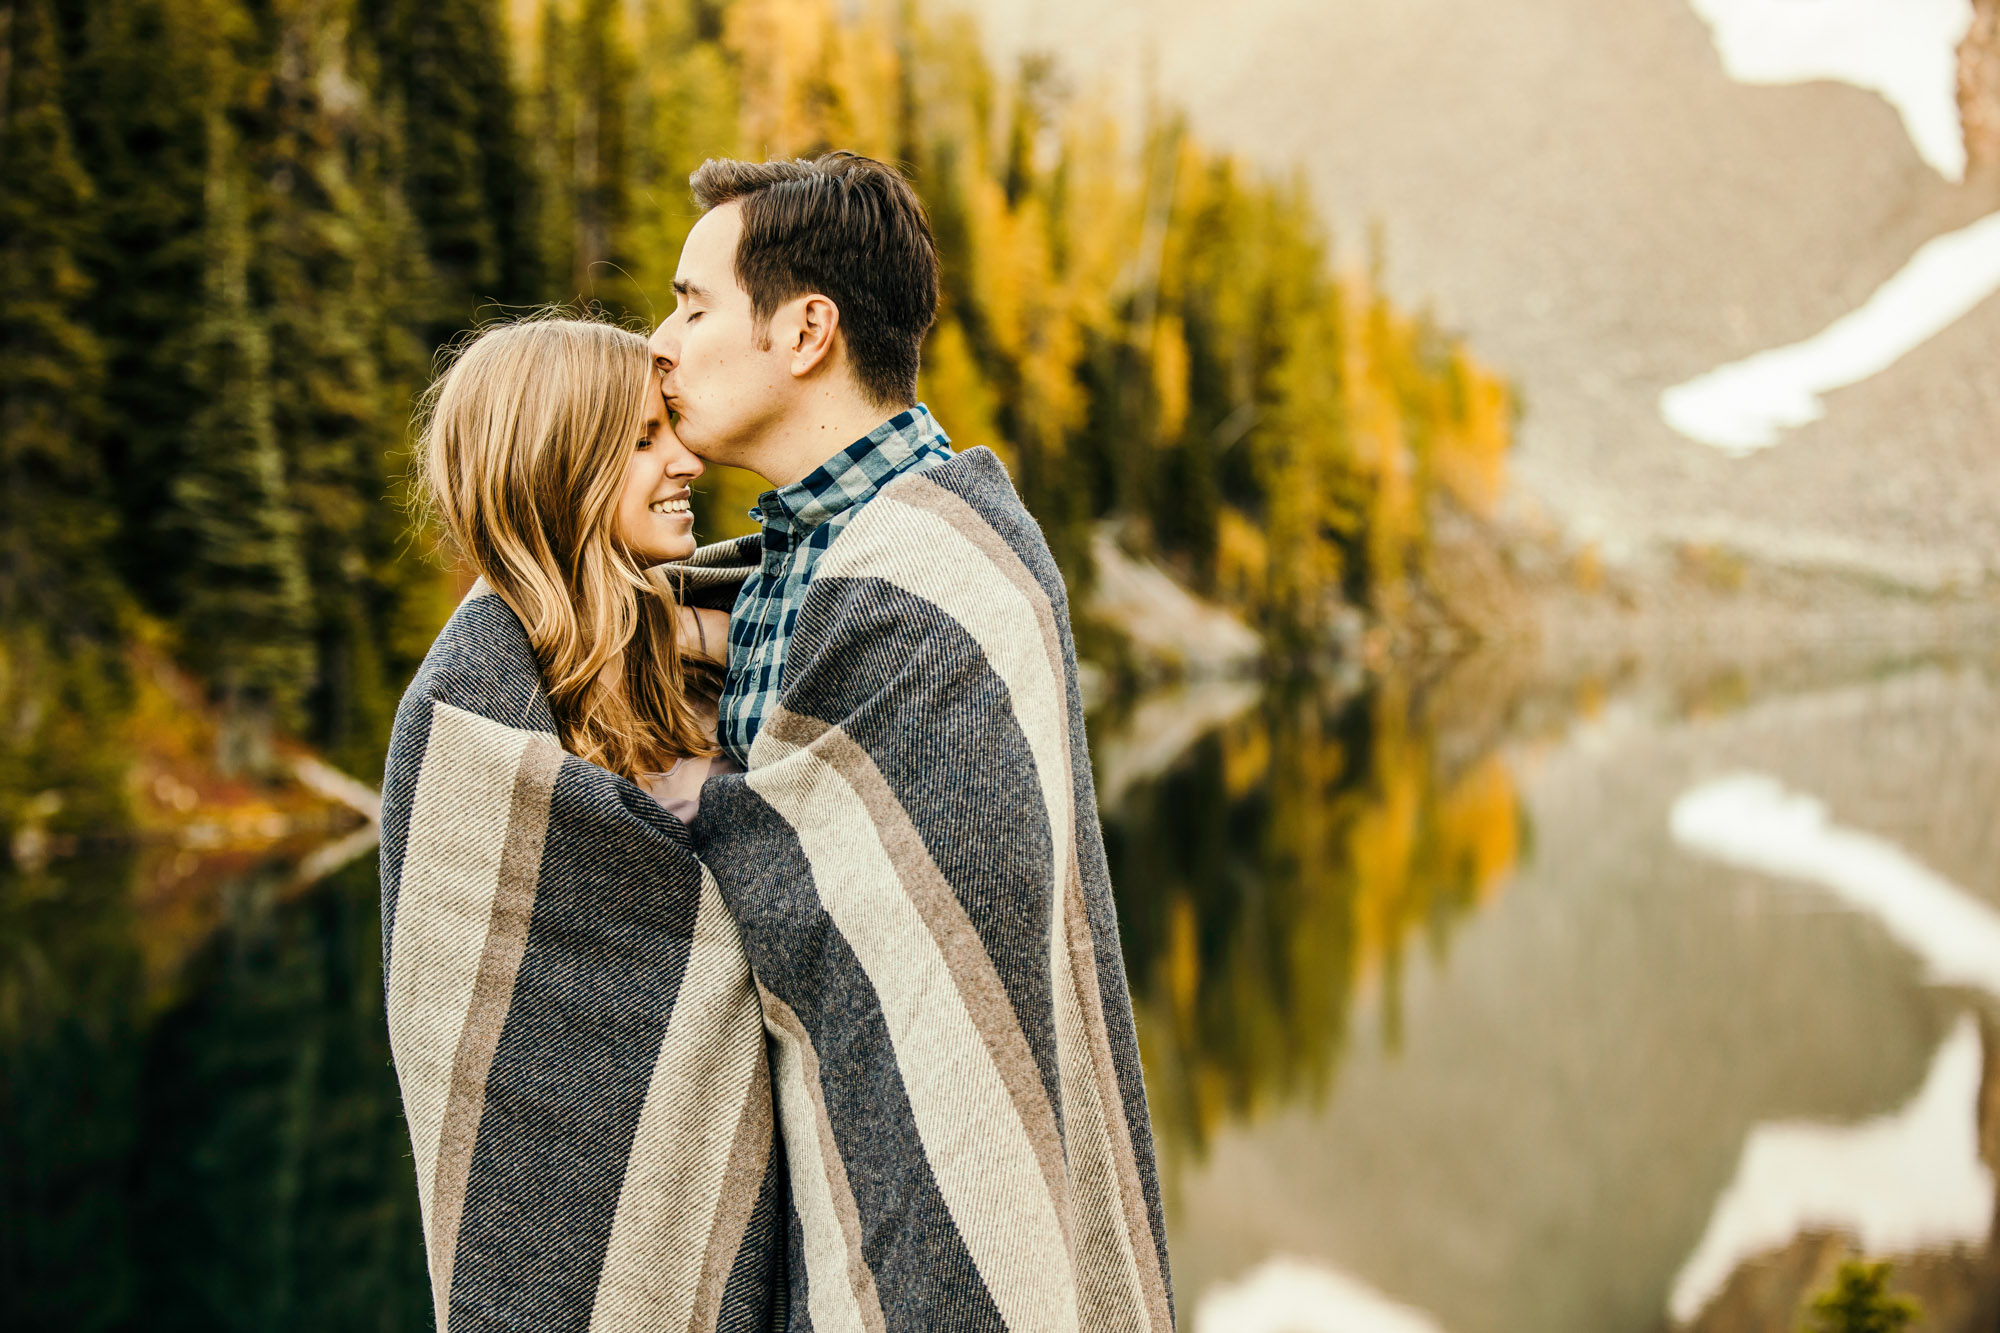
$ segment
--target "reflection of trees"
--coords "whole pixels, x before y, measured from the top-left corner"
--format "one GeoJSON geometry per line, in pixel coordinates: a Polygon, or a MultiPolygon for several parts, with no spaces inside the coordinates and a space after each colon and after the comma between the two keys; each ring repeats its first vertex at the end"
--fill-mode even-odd
{"type": "Polygon", "coordinates": [[[61,863],[44,876],[0,876],[0,1321],[13,1328],[112,1328],[135,1312],[133,1270],[118,1182],[132,1151],[137,1126],[131,1112],[137,1065],[132,1004],[141,969],[127,896],[128,859],[114,856],[61,863]]]}
{"type": "Polygon", "coordinates": [[[1448,774],[1436,763],[1430,734],[1401,686],[1386,682],[1360,695],[1332,699],[1313,687],[1278,688],[1255,711],[1199,743],[1174,771],[1134,792],[1105,822],[1131,979],[1139,1009],[1154,1116],[1159,1133],[1200,1148],[1223,1118],[1250,1115],[1270,1101],[1326,1088],[1345,1043],[1349,1001],[1362,979],[1379,974],[1392,1041],[1403,951],[1420,934],[1441,954],[1453,922],[1495,891],[1516,863],[1522,818],[1510,773],[1492,754],[1448,774]]]}
{"type": "Polygon", "coordinates": [[[184,965],[163,1008],[150,1004],[141,939],[151,915],[132,907],[119,868],[83,863],[0,885],[0,996],[7,1004],[0,1037],[0,1322],[11,1328],[266,1330],[427,1328],[431,1319],[414,1190],[381,1009],[376,894],[371,868],[356,866],[296,901],[279,900],[277,866],[243,874],[220,887],[223,925],[184,965]]]}

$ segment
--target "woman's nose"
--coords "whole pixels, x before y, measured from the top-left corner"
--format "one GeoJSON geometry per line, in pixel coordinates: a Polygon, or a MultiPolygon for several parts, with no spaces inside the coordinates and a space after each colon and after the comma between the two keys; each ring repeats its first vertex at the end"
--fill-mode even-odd
{"type": "Polygon", "coordinates": [[[705,470],[705,462],[683,446],[677,451],[678,455],[668,464],[668,475],[678,480],[691,480],[700,476],[705,470]]]}

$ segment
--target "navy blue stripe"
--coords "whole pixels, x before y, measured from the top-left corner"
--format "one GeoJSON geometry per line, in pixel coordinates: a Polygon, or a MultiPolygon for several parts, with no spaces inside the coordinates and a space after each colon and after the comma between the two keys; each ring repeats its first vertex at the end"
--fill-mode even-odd
{"type": "Polygon", "coordinates": [[[759,1192],[719,1305],[715,1333],[758,1333],[783,1326],[785,1293],[782,1283],[785,1271],[784,1247],[780,1242],[780,1210],[789,1201],[784,1179],[784,1159],[780,1142],[779,1148],[770,1154],[759,1192]]]}
{"type": "Polygon", "coordinates": [[[991,958],[1037,1065],[1052,1109],[1061,1107],[1048,961],[1053,845],[1039,771],[1005,685],[964,627],[934,604],[878,579],[826,580],[811,600],[795,646],[801,668],[785,694],[788,708],[820,719],[839,719],[842,730],[868,753],[906,810],[922,813],[912,821],[991,958]],[[825,651],[825,638],[838,624],[842,650],[825,651]]]}
{"type": "Polygon", "coordinates": [[[558,776],[542,864],[529,939],[492,1067],[471,1167],[451,1291],[453,1332],[586,1330],[636,1127],[690,951],[701,884],[681,826],[635,787],[571,757],[558,776]]]}
{"type": "MultiPolygon", "coordinates": [[[[874,1275],[888,1330],[926,1333],[936,1329],[997,1330],[1005,1328],[931,1174],[876,993],[845,938],[821,907],[810,867],[789,825],[739,776],[713,780],[704,788],[702,827],[713,831],[703,843],[710,862],[752,871],[732,874],[723,894],[744,929],[746,951],[758,980],[794,1010],[813,1044],[821,1072],[820,1089],[861,1222],[863,1257],[874,1275]],[[750,830],[749,839],[733,839],[731,830],[750,830]]],[[[805,1327],[806,1279],[798,1232],[794,1229],[791,1328],[805,1327]]]]}

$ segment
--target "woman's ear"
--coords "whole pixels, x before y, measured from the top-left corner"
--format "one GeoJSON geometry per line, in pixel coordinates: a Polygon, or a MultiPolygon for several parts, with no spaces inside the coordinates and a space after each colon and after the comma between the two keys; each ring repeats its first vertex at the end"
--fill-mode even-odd
{"type": "Polygon", "coordinates": [[[787,312],[790,316],[785,326],[791,353],[791,374],[801,378],[809,375],[830,358],[839,324],[839,310],[832,300],[820,294],[810,294],[787,304],[787,312]]]}

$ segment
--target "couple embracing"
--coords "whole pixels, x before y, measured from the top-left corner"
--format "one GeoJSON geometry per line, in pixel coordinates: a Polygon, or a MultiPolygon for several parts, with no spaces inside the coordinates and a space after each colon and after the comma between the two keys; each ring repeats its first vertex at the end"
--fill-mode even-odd
{"type": "Polygon", "coordinates": [[[491,328],[466,345],[433,389],[420,437],[425,497],[479,580],[439,636],[399,708],[385,783],[382,882],[387,1011],[416,1169],[439,1330],[1168,1330],[1172,1303],[1153,1148],[1084,735],[1066,593],[1042,535],[989,450],[958,452],[915,395],[920,347],[939,300],[936,249],[920,203],[896,171],[838,152],[809,162],[707,162],[692,179],[700,217],[674,280],[678,306],[650,340],[594,321],[536,320],[491,328]],[[697,550],[687,499],[706,458],[765,478],[757,535],[697,550]]]}

